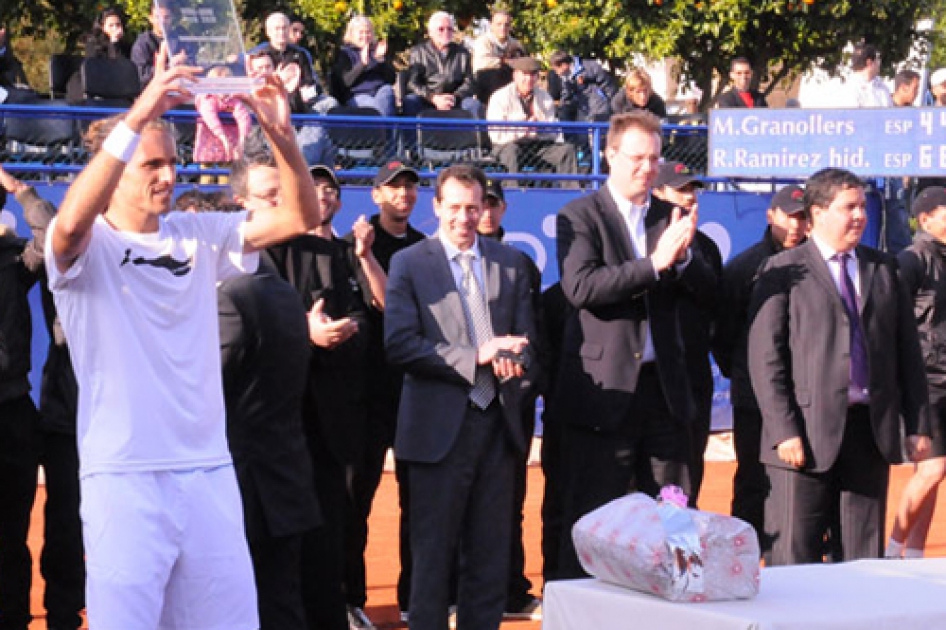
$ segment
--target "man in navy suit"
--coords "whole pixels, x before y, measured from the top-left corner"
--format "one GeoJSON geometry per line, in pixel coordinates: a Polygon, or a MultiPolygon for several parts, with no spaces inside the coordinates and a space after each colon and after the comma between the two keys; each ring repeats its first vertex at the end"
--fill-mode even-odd
{"type": "Polygon", "coordinates": [[[525,377],[533,363],[530,341],[535,337],[529,269],[524,254],[490,239],[478,237],[476,230],[488,187],[484,173],[475,167],[456,165],[443,170],[437,178],[434,207],[440,226],[438,234],[393,256],[388,284],[385,317],[385,346],[389,362],[405,370],[395,443],[395,455],[407,465],[410,484],[411,547],[414,552],[409,624],[413,630],[441,630],[447,626],[451,568],[458,566],[458,627],[479,630],[497,629],[501,623],[506,597],[515,460],[528,444],[522,428],[520,401],[530,385],[525,377]]]}

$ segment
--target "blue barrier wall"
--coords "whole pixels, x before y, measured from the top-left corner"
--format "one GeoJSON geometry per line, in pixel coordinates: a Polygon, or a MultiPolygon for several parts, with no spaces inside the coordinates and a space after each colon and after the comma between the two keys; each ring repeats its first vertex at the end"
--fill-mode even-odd
{"type": "MultiPolygon", "coordinates": [[[[508,208],[504,221],[507,242],[525,251],[536,263],[543,274],[543,286],[549,286],[558,280],[558,272],[555,254],[555,216],[563,205],[582,194],[577,191],[558,189],[512,189],[506,193],[508,208]]],[[[700,228],[716,241],[725,261],[759,240],[766,226],[765,213],[772,194],[739,192],[703,192],[700,197],[700,228]]],[[[349,231],[351,224],[362,214],[369,216],[377,211],[370,197],[370,188],[352,186],[343,188],[342,199],[343,207],[335,221],[337,231],[343,234],[349,231]]],[[[34,396],[38,398],[41,369],[46,356],[48,338],[43,322],[38,290],[34,289],[30,296],[34,314],[33,356],[34,362],[31,378],[34,396]]],[[[432,208],[433,192],[431,188],[421,188],[412,221],[413,226],[429,235],[437,230],[437,221],[432,208]]],[[[880,232],[879,198],[874,197],[869,212],[869,227],[864,239],[865,243],[876,245],[880,232]]],[[[37,188],[40,195],[58,205],[66,192],[65,185],[39,184],[37,188]]],[[[11,196],[6,209],[15,219],[18,232],[29,237],[29,230],[22,218],[22,209],[11,196]]],[[[178,193],[188,189],[184,186],[178,186],[178,193]]]]}

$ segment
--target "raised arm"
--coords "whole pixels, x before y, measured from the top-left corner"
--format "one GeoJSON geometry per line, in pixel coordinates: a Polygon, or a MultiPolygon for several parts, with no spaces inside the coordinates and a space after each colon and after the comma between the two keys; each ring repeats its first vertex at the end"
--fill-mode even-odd
{"type": "Polygon", "coordinates": [[[148,123],[158,119],[168,110],[190,99],[191,93],[181,85],[181,79],[195,81],[200,68],[184,66],[167,68],[167,46],[163,44],[157,57],[154,77],[133,105],[122,122],[117,125],[103,146],[70,187],[61,206],[52,237],[52,247],[58,269],[62,272],[67,270],[88,246],[93,224],[97,216],[106,210],[128,162],[136,149],[141,133],[148,123]]]}
{"type": "Polygon", "coordinates": [[[321,220],[321,210],[314,185],[296,140],[295,132],[292,126],[290,106],[287,93],[278,77],[272,75],[265,77],[265,83],[248,96],[240,96],[244,103],[255,113],[257,120],[273,150],[280,181],[280,204],[278,208],[264,212],[250,212],[244,231],[244,251],[248,253],[264,249],[305,233],[319,224],[321,220]]]}

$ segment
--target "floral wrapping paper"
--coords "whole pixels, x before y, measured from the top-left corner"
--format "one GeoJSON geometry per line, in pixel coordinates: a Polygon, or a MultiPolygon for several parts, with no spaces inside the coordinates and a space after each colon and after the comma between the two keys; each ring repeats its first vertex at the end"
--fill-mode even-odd
{"type": "Polygon", "coordinates": [[[582,517],[574,526],[572,535],[580,561],[586,572],[601,580],[659,596],[669,600],[700,602],[751,598],[758,594],[760,586],[760,552],[756,533],[750,525],[736,518],[676,506],[669,502],[659,502],[642,493],[634,493],[615,500],[582,517]]]}

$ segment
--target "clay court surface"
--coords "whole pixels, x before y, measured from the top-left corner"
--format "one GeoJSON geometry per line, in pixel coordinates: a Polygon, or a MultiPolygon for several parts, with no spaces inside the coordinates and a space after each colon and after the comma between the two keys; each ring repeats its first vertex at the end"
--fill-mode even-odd
{"type": "MultiPolygon", "coordinates": [[[[372,516],[368,557],[369,601],[366,611],[379,628],[399,628],[404,626],[399,620],[395,597],[395,585],[398,568],[397,547],[397,507],[396,484],[393,473],[385,473],[372,516]]],[[[535,587],[533,592],[538,594],[541,586],[540,523],[539,516],[543,484],[542,472],[538,466],[532,466],[529,471],[528,492],[526,502],[525,530],[527,562],[527,575],[535,587]]],[[[731,482],[735,467],[732,462],[709,461],[707,465],[703,493],[700,499],[701,509],[728,514],[731,497],[731,482]]],[[[927,556],[946,556],[946,511],[942,508],[937,511],[927,548],[927,556]]],[[[46,625],[42,603],[43,584],[36,569],[33,590],[33,609],[36,618],[29,630],[46,630],[46,625]]],[[[891,480],[891,503],[888,507],[888,523],[901,489],[913,470],[908,465],[893,468],[891,480]]],[[[44,490],[40,488],[34,509],[33,526],[31,533],[31,546],[37,558],[41,539],[44,490]]],[[[541,626],[540,622],[515,621],[503,623],[503,630],[538,630],[541,626]]],[[[940,499],[940,505],[946,503],[945,497],[940,499]]]]}

